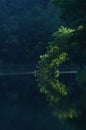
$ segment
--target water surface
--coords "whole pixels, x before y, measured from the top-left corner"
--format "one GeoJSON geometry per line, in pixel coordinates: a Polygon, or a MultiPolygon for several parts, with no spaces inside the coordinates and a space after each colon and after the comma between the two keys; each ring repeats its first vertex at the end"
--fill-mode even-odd
{"type": "Polygon", "coordinates": [[[24,75],[20,76],[20,75],[18,76],[6,76],[0,77],[0,130],[57,130],[61,130],[61,126],[60,129],[58,129],[59,125],[53,116],[52,116],[50,107],[49,107],[45,98],[41,93],[40,95],[38,88],[37,89],[37,84],[34,76],[32,75],[24,75]]]}

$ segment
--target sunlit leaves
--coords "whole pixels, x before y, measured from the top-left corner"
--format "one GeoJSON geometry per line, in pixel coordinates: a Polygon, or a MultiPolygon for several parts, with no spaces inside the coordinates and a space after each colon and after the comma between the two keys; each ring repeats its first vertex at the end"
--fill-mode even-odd
{"type": "Polygon", "coordinates": [[[58,45],[60,47],[61,51],[66,51],[67,52],[70,46],[71,42],[71,40],[70,40],[73,35],[74,35],[75,31],[74,29],[69,28],[61,26],[55,33],[52,34],[54,35],[52,35],[54,39],[54,44],[58,45]]]}
{"type": "Polygon", "coordinates": [[[61,64],[69,59],[68,51],[68,47],[76,49],[76,48],[79,44],[79,42],[74,41],[76,42],[71,41],[72,36],[75,34],[76,30],[65,27],[62,27],[58,29],[58,31],[53,34],[53,38],[54,38],[53,42],[50,43],[45,54],[40,56],[40,59],[38,63],[37,72],[37,76],[38,86],[40,90],[40,92],[45,94],[47,98],[50,103],[55,109],[55,111],[54,111],[56,115],[57,116],[61,119],[67,119],[76,118],[78,116],[79,112],[78,108],[79,106],[80,105],[73,101],[71,101],[75,99],[75,97],[72,97],[71,93],[76,93],[76,89],[74,87],[77,85],[72,85],[71,81],[69,86],[67,86],[59,81],[60,72],[58,68],[61,64]]]}
{"type": "Polygon", "coordinates": [[[74,32],[76,30],[73,29],[61,26],[58,30],[58,31],[53,34],[54,37],[59,37],[57,36],[61,37],[66,36],[68,35],[68,36],[74,32]]]}

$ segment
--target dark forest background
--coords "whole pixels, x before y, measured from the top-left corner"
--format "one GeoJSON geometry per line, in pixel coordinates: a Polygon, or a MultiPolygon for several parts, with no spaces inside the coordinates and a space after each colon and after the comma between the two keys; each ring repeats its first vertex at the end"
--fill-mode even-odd
{"type": "Polygon", "coordinates": [[[14,0],[0,0],[0,58],[1,62],[15,63],[18,64],[37,63],[38,58],[39,60],[39,55],[44,53],[46,49],[46,47],[48,43],[51,39],[51,34],[55,31],[57,30],[61,23],[58,19],[59,19],[58,16],[59,10],[48,0],[20,0],[22,1],[14,0]]]}

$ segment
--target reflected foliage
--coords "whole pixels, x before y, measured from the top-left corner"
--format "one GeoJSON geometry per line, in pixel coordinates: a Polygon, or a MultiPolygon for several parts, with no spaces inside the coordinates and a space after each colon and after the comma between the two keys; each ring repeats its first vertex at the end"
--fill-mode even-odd
{"type": "MultiPolygon", "coordinates": [[[[41,57],[40,55],[40,61],[38,62],[37,71],[37,75],[38,87],[40,88],[40,92],[44,93],[47,97],[49,102],[53,105],[54,109],[55,109],[54,114],[60,118],[61,119],[66,119],[76,117],[78,116],[79,112],[77,109],[76,104],[74,102],[70,102],[71,98],[71,92],[69,91],[71,88],[71,86],[69,86],[69,87],[63,84],[59,81],[59,78],[60,72],[58,68],[61,64],[67,60],[68,60],[68,56],[66,52],[62,52],[62,51],[57,45],[53,45],[53,43],[51,44],[50,42],[49,48],[48,46],[46,54],[42,55],[41,57]]],[[[66,34],[62,32],[64,36],[66,34]]],[[[61,27],[58,31],[58,33],[60,29],[61,30],[61,27]]],[[[61,41],[58,42],[62,42],[62,38],[61,41]]],[[[67,30],[70,32],[72,31],[67,30]]],[[[59,34],[58,37],[60,37],[59,34]]],[[[54,35],[55,37],[55,32],[54,35]]],[[[61,31],[59,32],[61,33],[61,31]]]]}
{"type": "MultiPolygon", "coordinates": [[[[55,115],[60,118],[58,119],[65,120],[75,120],[77,125],[77,119],[79,124],[79,120],[81,122],[80,126],[81,125],[83,124],[83,119],[82,122],[80,119],[82,117],[83,118],[83,109],[85,109],[86,107],[85,98],[86,100],[86,95],[85,82],[86,78],[84,69],[83,72],[81,67],[79,67],[79,71],[77,74],[75,79],[71,82],[71,79],[69,85],[64,84],[59,81],[59,77],[62,77],[59,68],[62,63],[64,68],[64,63],[70,62],[74,63],[79,66],[84,66],[85,62],[85,58],[83,61],[83,57],[85,57],[84,52],[79,50],[78,48],[80,48],[80,50],[82,45],[82,47],[83,50],[85,49],[85,45],[84,47],[82,44],[78,44],[81,42],[80,39],[80,34],[83,41],[85,41],[85,39],[82,34],[85,30],[85,27],[81,25],[75,29],[73,29],[65,27],[61,27],[52,35],[53,37],[53,41],[49,43],[49,46],[45,54],[40,56],[40,59],[38,63],[37,70],[37,75],[38,87],[40,88],[40,92],[44,93],[46,95],[49,102],[53,107],[54,111],[54,115],[55,115]]],[[[65,76],[64,74],[64,80],[65,78],[66,74],[65,76]]]]}

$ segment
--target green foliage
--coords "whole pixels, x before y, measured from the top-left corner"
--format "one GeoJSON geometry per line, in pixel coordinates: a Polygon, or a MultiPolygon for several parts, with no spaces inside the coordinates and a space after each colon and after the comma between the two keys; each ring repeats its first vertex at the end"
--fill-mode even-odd
{"type": "Polygon", "coordinates": [[[76,29],[79,31],[83,30],[85,28],[83,27],[85,26],[81,25],[76,29]]]}
{"type": "Polygon", "coordinates": [[[81,117],[83,118],[84,111],[86,116],[86,101],[85,103],[86,95],[86,74],[85,70],[79,72],[76,80],[73,80],[75,81],[71,83],[71,80],[69,86],[67,86],[63,84],[59,81],[60,73],[59,68],[61,64],[69,59],[69,60],[72,63],[82,66],[86,65],[86,1],[84,0],[52,0],[53,3],[59,7],[61,12],[60,17],[61,19],[65,21],[65,23],[71,27],[72,25],[72,29],[67,27],[60,27],[53,35],[53,40],[50,44],[48,48],[46,53],[40,57],[40,59],[38,63],[37,73],[38,85],[40,89],[40,92],[44,93],[47,97],[50,103],[54,108],[55,109],[54,114],[60,118],[61,119],[76,119],[77,117],[77,121],[81,117]]]}
{"type": "Polygon", "coordinates": [[[74,34],[75,30],[73,29],[61,26],[57,31],[53,33],[54,43],[55,44],[59,46],[62,51],[66,51],[66,53],[69,49],[69,47],[71,43],[70,39],[74,34]]]}
{"type": "MultiPolygon", "coordinates": [[[[68,60],[72,60],[73,63],[77,63],[77,60],[75,62],[75,58],[77,58],[77,54],[81,53],[78,49],[80,46],[80,41],[77,41],[77,37],[83,32],[84,28],[82,25],[77,28],[78,29],[73,29],[65,27],[60,27],[57,32],[56,32],[51,36],[53,36],[53,40],[49,45],[45,54],[40,56],[40,59],[38,63],[37,72],[38,87],[40,88],[40,92],[44,93],[47,97],[50,103],[54,108],[55,109],[54,114],[60,118],[61,119],[70,119],[77,118],[80,114],[81,109],[78,109],[82,107],[86,107],[79,102],[78,103],[78,98],[79,98],[81,102],[83,100],[83,96],[79,97],[81,98],[78,97],[81,92],[81,96],[83,92],[83,89],[79,88],[79,86],[74,82],[70,83],[69,87],[59,81],[60,72],[58,68],[62,63],[67,61],[68,60]],[[73,50],[72,54],[70,51],[70,50],[72,51],[73,50]],[[76,56],[75,54],[76,52],[76,56]],[[79,90],[81,91],[78,91],[79,90]]],[[[79,59],[78,63],[82,64],[81,60],[83,59],[79,59]]]]}
{"type": "Polygon", "coordinates": [[[70,36],[75,30],[73,29],[62,26],[58,29],[58,31],[53,34],[53,36],[59,38],[57,37],[62,38],[66,38],[70,36]]]}
{"type": "Polygon", "coordinates": [[[63,27],[63,26],[58,29],[53,35],[53,43],[58,46],[59,46],[59,47],[62,52],[66,51],[68,54],[70,60],[75,63],[79,65],[80,64],[86,64],[86,41],[85,43],[86,39],[85,35],[86,33],[86,27],[82,25],[81,25],[75,29],[67,28],[68,27],[63,27]]]}
{"type": "MultiPolygon", "coordinates": [[[[69,87],[61,83],[59,80],[60,71],[58,69],[59,66],[64,62],[68,60],[68,56],[66,52],[62,52],[62,49],[58,48],[60,47],[56,45],[52,43],[50,43],[48,49],[47,47],[47,52],[43,55],[40,56],[40,59],[38,63],[37,70],[37,75],[38,87],[40,88],[40,92],[45,94],[47,96],[48,100],[50,103],[54,108],[55,109],[54,114],[60,118],[60,119],[64,119],[73,118],[78,116],[79,112],[77,109],[76,104],[72,102],[70,102],[70,94],[69,90],[70,86],[69,87]]],[[[58,35],[55,34],[57,33],[54,33],[54,39],[57,36],[60,38],[62,38],[62,36],[63,34],[63,36],[67,34],[68,35],[74,31],[70,29],[68,29],[68,31],[69,32],[65,31],[65,28],[61,27],[58,31],[58,35]],[[62,31],[63,29],[64,31],[64,32],[62,31]],[[62,32],[62,35],[61,34],[62,32]]],[[[62,40],[58,42],[62,42],[62,40]]],[[[67,30],[67,27],[66,29],[67,30]]]]}

